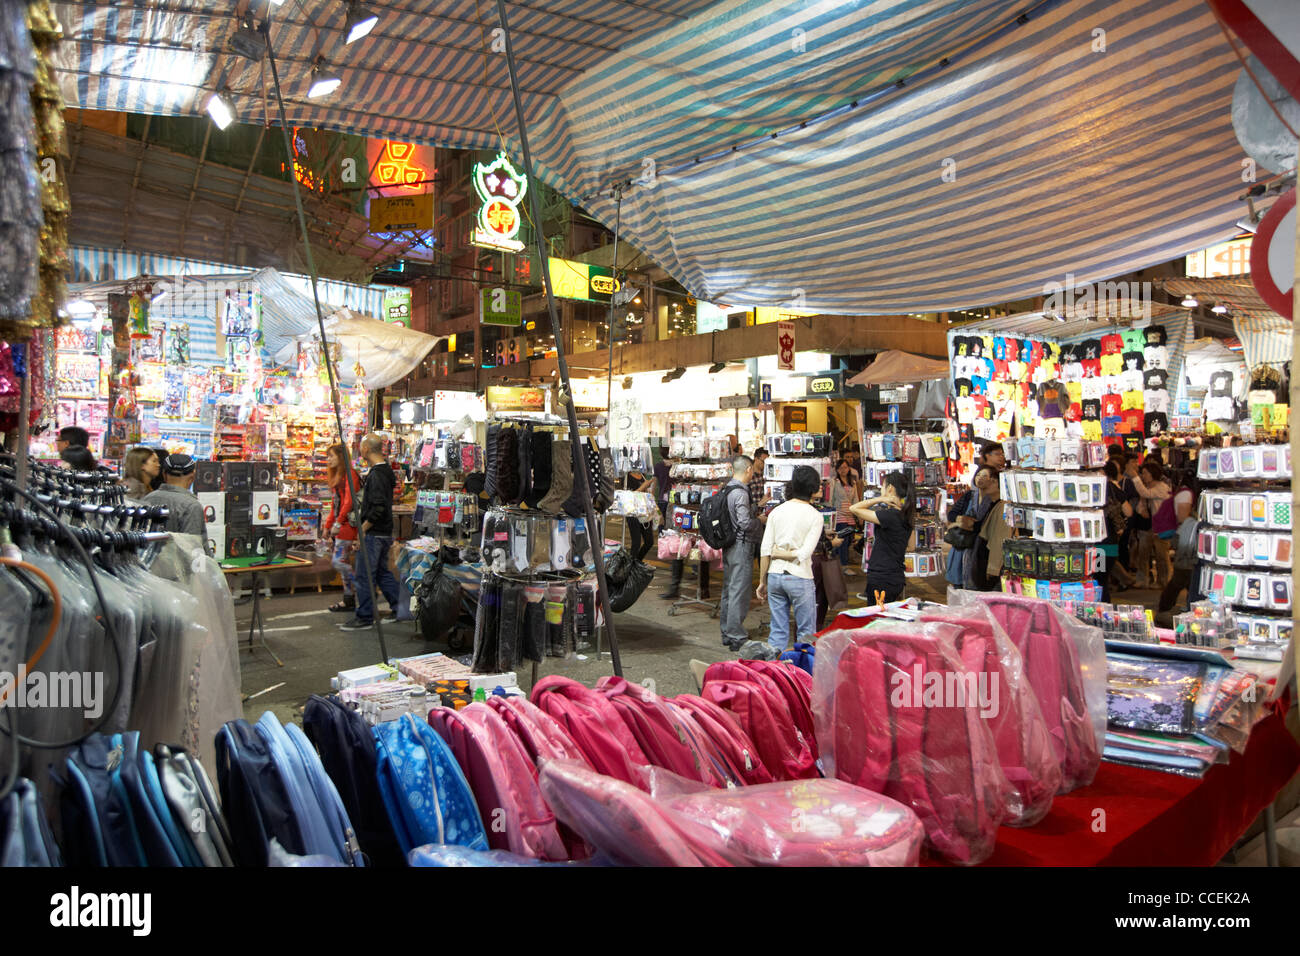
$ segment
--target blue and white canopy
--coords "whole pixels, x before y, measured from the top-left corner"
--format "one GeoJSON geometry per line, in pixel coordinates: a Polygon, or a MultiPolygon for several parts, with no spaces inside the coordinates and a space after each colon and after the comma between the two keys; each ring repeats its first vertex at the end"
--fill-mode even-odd
{"type": "MultiPolygon", "coordinates": [[[[928,312],[1040,295],[1047,282],[1095,282],[1174,258],[1230,236],[1241,213],[1242,166],[1228,111],[1239,64],[1204,0],[510,0],[508,12],[537,174],[613,225],[612,185],[636,180],[622,195],[622,233],[702,298],[742,305],[796,305],[826,313],[928,312]]],[[[449,146],[507,149],[518,159],[518,135],[493,0],[410,0],[375,5],[380,21],[368,38],[343,45],[344,4],[336,0],[303,0],[275,8],[272,34],[291,123],[449,146]],[[344,81],[329,98],[307,99],[311,63],[320,52],[344,81]]],[[[208,93],[229,86],[242,122],[274,119],[269,69],[223,51],[239,23],[229,0],[126,0],[112,5],[66,0],[55,4],[66,34],[59,74],[70,106],[169,114],[200,114],[208,93]]]]}

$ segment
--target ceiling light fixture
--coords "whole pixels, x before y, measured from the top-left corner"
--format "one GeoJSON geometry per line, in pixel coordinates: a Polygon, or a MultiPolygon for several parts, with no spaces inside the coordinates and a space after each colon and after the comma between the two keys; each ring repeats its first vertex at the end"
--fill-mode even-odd
{"type": "Polygon", "coordinates": [[[350,44],[367,36],[373,29],[378,21],[378,16],[368,8],[358,2],[348,2],[347,7],[347,15],[345,25],[346,36],[345,43],[350,44]]]}
{"type": "Polygon", "coordinates": [[[311,85],[307,94],[309,98],[316,98],[328,95],[333,92],[341,85],[342,79],[340,75],[329,69],[323,58],[317,62],[312,71],[311,85]]]}
{"type": "Polygon", "coordinates": [[[236,32],[229,37],[228,48],[230,52],[246,58],[255,62],[259,62],[265,57],[267,50],[267,44],[266,23],[260,27],[256,26],[251,14],[245,16],[236,32]]]}
{"type": "Polygon", "coordinates": [[[1188,308],[1196,308],[1199,304],[1198,300],[1193,297],[1189,292],[1181,302],[1181,306],[1188,308]]]}
{"type": "Polygon", "coordinates": [[[219,129],[224,130],[234,121],[236,114],[234,104],[228,92],[224,90],[212,93],[205,103],[205,110],[219,129]]]}
{"type": "Polygon", "coordinates": [[[1212,307],[1211,311],[1217,314],[1225,314],[1228,312],[1228,308],[1220,303],[1212,307]]]}

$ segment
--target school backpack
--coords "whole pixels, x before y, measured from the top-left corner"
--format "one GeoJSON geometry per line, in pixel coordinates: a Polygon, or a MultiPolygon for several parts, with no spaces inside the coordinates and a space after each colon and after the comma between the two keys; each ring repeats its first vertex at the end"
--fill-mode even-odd
{"type": "Polygon", "coordinates": [[[951,686],[950,675],[960,676],[965,670],[954,644],[959,628],[941,624],[916,625],[888,622],[857,630],[830,632],[819,639],[814,705],[826,774],[898,801],[914,810],[925,829],[927,844],[938,856],[955,863],[976,864],[993,852],[997,830],[1005,816],[1010,788],[1000,768],[990,728],[980,719],[976,703],[930,698],[921,691],[951,686]]]}
{"type": "Polygon", "coordinates": [[[957,649],[966,668],[988,689],[992,713],[980,715],[989,725],[1002,769],[1012,789],[1006,825],[1019,827],[1034,825],[1048,813],[1061,781],[1061,771],[1038,700],[1024,675],[1020,654],[998,626],[986,608],[970,606],[924,612],[919,620],[950,623],[963,629],[957,640],[957,649]]]}
{"type": "Polygon", "coordinates": [[[193,850],[194,865],[209,867],[229,867],[234,865],[230,835],[214,789],[201,762],[183,748],[156,744],[153,753],[153,760],[162,794],[177,824],[179,833],[193,850]]]}
{"type": "Polygon", "coordinates": [[[728,668],[727,672],[719,675],[734,679],[746,679],[735,675],[734,664],[771,681],[772,685],[785,701],[801,734],[812,750],[814,761],[818,756],[811,705],[812,685],[812,675],[789,663],[773,660],[741,660],[733,662],[719,662],[719,669],[728,668]]]}
{"type": "Polygon", "coordinates": [[[266,865],[272,837],[287,853],[297,856],[323,856],[345,865],[361,866],[366,864],[342,801],[305,734],[295,723],[287,728],[268,710],[254,727],[241,719],[227,722],[217,736],[216,748],[221,795],[240,865],[266,865]]]}
{"type": "Polygon", "coordinates": [[[62,855],[52,835],[41,798],[34,784],[28,778],[19,778],[7,796],[0,803],[0,867],[58,867],[63,865],[62,855]]]}
{"type": "Polygon", "coordinates": [[[303,716],[303,730],[319,754],[321,764],[333,782],[349,818],[352,822],[361,848],[373,866],[404,866],[405,860],[396,838],[378,786],[375,742],[371,727],[358,712],[345,705],[336,697],[313,695],[307,701],[303,716]]]}
{"type": "Polygon", "coordinates": [[[791,649],[783,652],[778,660],[787,661],[807,672],[809,676],[813,675],[815,656],[815,645],[807,643],[795,643],[791,649]]]}
{"type": "Polygon", "coordinates": [[[542,678],[534,687],[530,696],[533,703],[556,719],[568,732],[593,769],[599,772],[640,787],[643,773],[641,768],[652,763],[613,705],[604,695],[566,677],[552,675],[542,678]]]}
{"type": "Polygon", "coordinates": [[[558,831],[555,817],[538,788],[536,768],[521,744],[498,714],[484,703],[473,703],[459,711],[446,707],[434,708],[428,716],[429,725],[446,741],[469,782],[481,814],[485,817],[487,840],[492,849],[509,851],[523,856],[555,861],[567,860],[568,854],[558,831]]]}
{"type": "Polygon", "coordinates": [[[710,547],[723,551],[733,546],[738,536],[728,503],[730,495],[738,492],[748,495],[748,491],[744,486],[727,484],[719,491],[701,501],[698,515],[700,536],[710,547]]]}
{"type": "Polygon", "coordinates": [[[480,850],[489,849],[483,823],[471,789],[453,754],[443,739],[425,721],[408,712],[395,720],[376,725],[373,729],[377,758],[377,775],[380,791],[399,845],[407,856],[416,847],[431,843],[450,843],[480,850]]]}
{"type": "Polygon", "coordinates": [[[769,678],[731,662],[719,662],[706,669],[701,697],[736,715],[745,732],[753,742],[761,762],[777,780],[791,780],[818,776],[813,749],[796,724],[784,697],[769,678]],[[728,679],[729,674],[739,679],[728,679]]]}
{"type": "Polygon", "coordinates": [[[1012,595],[964,591],[957,601],[979,600],[985,603],[1004,632],[1020,652],[1025,676],[1037,697],[1062,773],[1061,794],[1091,783],[1099,765],[1104,744],[1106,714],[1104,641],[1099,630],[1082,625],[1045,601],[1012,595]]]}
{"type": "Polygon", "coordinates": [[[69,866],[171,866],[196,865],[159,791],[152,793],[142,765],[153,766],[151,754],[140,750],[138,731],[108,735],[93,733],[69,752],[65,764],[66,778],[55,778],[62,786],[60,798],[64,848],[69,866]]]}
{"type": "Polygon", "coordinates": [[[595,690],[606,697],[640,747],[650,765],[664,768],[687,778],[717,786],[725,786],[725,781],[715,776],[707,756],[700,750],[699,733],[688,733],[683,721],[665,706],[661,698],[646,686],[631,684],[622,677],[606,676],[597,681],[595,690]]]}
{"type": "Polygon", "coordinates": [[[762,763],[754,744],[735,716],[712,702],[696,695],[680,694],[670,701],[675,707],[690,715],[703,733],[710,753],[726,770],[727,774],[739,785],[752,785],[773,782],[775,778],[762,763]]]}

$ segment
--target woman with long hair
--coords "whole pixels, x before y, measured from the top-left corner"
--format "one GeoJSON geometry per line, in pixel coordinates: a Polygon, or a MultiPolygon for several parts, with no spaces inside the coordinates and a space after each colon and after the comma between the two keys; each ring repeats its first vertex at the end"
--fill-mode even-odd
{"type": "Polygon", "coordinates": [[[333,541],[332,567],[340,573],[343,584],[343,599],[330,607],[330,611],[340,613],[353,611],[355,607],[355,578],[351,552],[358,532],[351,522],[353,507],[353,487],[360,488],[360,476],[353,468],[350,481],[345,464],[348,459],[346,447],[338,442],[327,449],[327,481],[332,491],[331,509],[322,527],[322,536],[333,541]]]}
{"type": "Polygon", "coordinates": [[[1171,494],[1162,463],[1152,455],[1148,455],[1143,461],[1132,481],[1136,497],[1130,504],[1135,520],[1140,522],[1134,541],[1137,587],[1143,589],[1151,587],[1151,566],[1155,567],[1155,587],[1162,590],[1167,584],[1170,574],[1168,543],[1162,541],[1160,547],[1152,530],[1152,520],[1163,503],[1171,494]]]}
{"type": "Polygon", "coordinates": [[[1000,492],[997,468],[987,464],[981,464],[977,468],[972,480],[972,485],[955,503],[950,513],[949,529],[955,526],[975,535],[969,547],[954,547],[948,552],[945,578],[952,587],[971,590],[983,590],[985,583],[984,571],[979,568],[981,555],[978,545],[988,517],[1000,492]]]}
{"type": "Polygon", "coordinates": [[[127,488],[126,497],[135,500],[141,500],[153,490],[153,481],[161,475],[161,460],[154,449],[144,446],[136,446],[127,453],[123,467],[123,477],[121,483],[127,488]]]}
{"type": "Polygon", "coordinates": [[[840,458],[836,465],[836,476],[831,482],[831,505],[835,509],[834,522],[834,535],[842,539],[839,548],[839,558],[845,574],[851,574],[850,564],[851,558],[850,549],[857,523],[852,511],[852,506],[858,499],[858,488],[855,475],[847,458],[840,458]]]}
{"type": "Polygon", "coordinates": [[[872,603],[882,597],[886,603],[899,600],[905,588],[904,558],[915,523],[915,500],[910,478],[904,472],[889,472],[882,480],[881,496],[853,504],[851,511],[856,518],[876,526],[868,562],[865,592],[858,596],[872,603]]]}

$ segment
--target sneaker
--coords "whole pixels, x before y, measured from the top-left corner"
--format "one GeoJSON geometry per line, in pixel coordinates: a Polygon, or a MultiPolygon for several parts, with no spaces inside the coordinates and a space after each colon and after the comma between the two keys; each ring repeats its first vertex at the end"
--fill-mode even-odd
{"type": "Polygon", "coordinates": [[[367,621],[356,618],[352,618],[338,626],[342,630],[362,630],[371,628],[373,625],[373,621],[367,621]]]}

